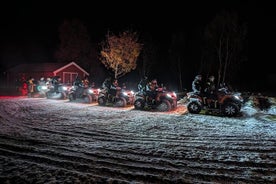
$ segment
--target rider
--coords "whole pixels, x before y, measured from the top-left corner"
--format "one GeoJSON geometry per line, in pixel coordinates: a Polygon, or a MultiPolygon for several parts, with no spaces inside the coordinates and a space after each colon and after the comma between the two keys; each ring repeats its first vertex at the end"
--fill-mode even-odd
{"type": "Polygon", "coordinates": [[[107,77],[104,81],[102,85],[102,89],[106,90],[108,92],[111,86],[111,77],[107,77]]]}
{"type": "Polygon", "coordinates": [[[39,81],[38,80],[38,85],[43,86],[47,85],[46,84],[46,82],[44,78],[45,77],[41,77],[39,81]]]}
{"type": "Polygon", "coordinates": [[[34,92],[34,87],[35,85],[33,76],[32,78],[31,76],[28,80],[28,96],[31,97],[32,97],[32,95],[34,92]]]}
{"type": "Polygon", "coordinates": [[[156,99],[158,101],[160,100],[155,98],[157,97],[157,91],[156,91],[158,87],[157,81],[158,80],[154,79],[146,85],[146,93],[149,98],[147,99],[146,100],[146,101],[151,100],[151,101],[156,99]]]}
{"type": "Polygon", "coordinates": [[[125,81],[123,84],[122,82],[122,89],[124,90],[128,89],[127,88],[125,81]]]}
{"type": "Polygon", "coordinates": [[[148,79],[147,76],[144,76],[141,80],[138,85],[138,90],[141,92],[145,92],[146,91],[146,87],[148,83],[148,79]]]}
{"type": "Polygon", "coordinates": [[[118,80],[116,79],[115,78],[110,86],[109,93],[110,94],[112,95],[112,99],[114,97],[118,98],[118,91],[121,89],[118,85],[118,80]]]}
{"type": "Polygon", "coordinates": [[[52,84],[54,85],[54,90],[57,94],[58,93],[58,89],[59,85],[61,82],[61,77],[59,76],[54,76],[52,80],[52,84]]]}
{"type": "Polygon", "coordinates": [[[212,96],[215,94],[216,88],[215,81],[214,83],[215,78],[212,74],[211,77],[210,75],[206,82],[206,85],[204,91],[207,95],[212,96]]]}
{"type": "Polygon", "coordinates": [[[44,78],[45,77],[41,77],[39,81],[38,82],[37,90],[40,91],[42,90],[42,86],[46,86],[46,82],[44,78]]]}
{"type": "Polygon", "coordinates": [[[89,81],[88,76],[85,76],[83,80],[82,79],[82,84],[84,88],[88,88],[89,86],[89,81]]]}
{"type": "Polygon", "coordinates": [[[213,103],[214,101],[216,107],[217,97],[216,92],[216,88],[215,81],[214,83],[215,78],[212,74],[211,76],[209,76],[206,82],[206,85],[204,91],[207,97],[208,98],[212,100],[213,103]]]}
{"type": "Polygon", "coordinates": [[[52,79],[49,77],[47,77],[45,82],[45,86],[46,85],[49,90],[52,84],[52,79]]]}
{"type": "Polygon", "coordinates": [[[82,81],[78,75],[75,79],[74,83],[73,84],[74,86],[81,87],[82,85],[82,81]]]}
{"type": "Polygon", "coordinates": [[[192,83],[192,88],[193,92],[198,93],[200,94],[202,91],[202,75],[196,75],[195,78],[192,83]]]}

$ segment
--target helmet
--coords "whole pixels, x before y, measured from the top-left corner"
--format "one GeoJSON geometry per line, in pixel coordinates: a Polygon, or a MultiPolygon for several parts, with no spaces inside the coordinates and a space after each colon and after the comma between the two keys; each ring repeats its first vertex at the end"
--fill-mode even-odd
{"type": "Polygon", "coordinates": [[[151,83],[156,84],[157,84],[157,80],[155,79],[154,78],[151,82],[151,83]]]}
{"type": "Polygon", "coordinates": [[[210,77],[209,75],[209,80],[213,81],[215,78],[212,74],[210,77]]]}
{"type": "Polygon", "coordinates": [[[118,85],[118,81],[119,80],[115,79],[113,80],[113,84],[118,85]]]}
{"type": "Polygon", "coordinates": [[[196,75],[195,79],[200,80],[202,79],[202,75],[196,75]]]}

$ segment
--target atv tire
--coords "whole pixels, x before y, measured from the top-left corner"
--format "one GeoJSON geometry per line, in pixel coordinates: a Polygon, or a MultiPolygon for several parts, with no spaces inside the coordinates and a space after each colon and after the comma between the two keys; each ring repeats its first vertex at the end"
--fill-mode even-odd
{"type": "Polygon", "coordinates": [[[99,97],[98,99],[98,103],[100,106],[104,106],[106,104],[106,100],[105,97],[99,97]]]}
{"type": "Polygon", "coordinates": [[[163,99],[159,105],[157,106],[157,110],[161,112],[163,112],[170,111],[172,108],[171,104],[168,100],[164,99],[163,99]]]}
{"type": "Polygon", "coordinates": [[[138,99],[134,101],[134,106],[136,110],[143,110],[145,106],[145,101],[142,99],[138,99]]]}
{"type": "Polygon", "coordinates": [[[127,103],[125,98],[118,98],[117,100],[116,98],[115,106],[118,107],[125,107],[127,103]]]}
{"type": "Polygon", "coordinates": [[[85,95],[84,97],[84,101],[87,105],[88,104],[92,103],[92,96],[90,95],[85,95]]]}
{"type": "Polygon", "coordinates": [[[222,109],[222,113],[226,116],[231,117],[235,116],[239,113],[239,109],[240,109],[237,104],[233,103],[227,103],[223,105],[222,109]]]}
{"type": "Polygon", "coordinates": [[[77,99],[76,98],[75,95],[71,93],[71,95],[70,93],[68,99],[69,97],[69,101],[73,101],[77,99]]]}
{"type": "Polygon", "coordinates": [[[199,114],[201,110],[201,106],[198,102],[194,101],[190,102],[187,106],[188,111],[193,114],[199,114]]]}

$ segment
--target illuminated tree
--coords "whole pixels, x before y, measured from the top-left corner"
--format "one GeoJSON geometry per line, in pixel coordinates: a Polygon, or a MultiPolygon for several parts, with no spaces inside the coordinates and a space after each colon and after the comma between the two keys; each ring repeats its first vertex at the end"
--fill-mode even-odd
{"type": "Polygon", "coordinates": [[[101,45],[102,47],[100,60],[104,64],[106,68],[111,69],[114,73],[114,77],[117,79],[128,73],[132,70],[135,70],[137,65],[136,62],[142,48],[142,44],[138,42],[138,36],[136,32],[126,31],[125,31],[117,35],[113,35],[107,34],[106,37],[106,41],[102,42],[101,45]]]}

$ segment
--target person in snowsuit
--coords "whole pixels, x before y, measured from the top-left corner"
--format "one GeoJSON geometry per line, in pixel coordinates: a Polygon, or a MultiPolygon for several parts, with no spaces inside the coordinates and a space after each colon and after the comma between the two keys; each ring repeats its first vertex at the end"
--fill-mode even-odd
{"type": "Polygon", "coordinates": [[[107,77],[104,81],[102,85],[102,89],[106,90],[106,92],[108,92],[111,86],[111,77],[107,77]]]}
{"type": "Polygon", "coordinates": [[[45,86],[46,85],[48,89],[50,89],[52,85],[52,79],[49,77],[47,77],[45,82],[45,86]]]}
{"type": "Polygon", "coordinates": [[[146,92],[146,96],[149,97],[145,100],[148,101],[154,102],[152,101],[154,100],[159,100],[155,98],[158,96],[157,95],[157,90],[158,86],[157,81],[158,80],[154,79],[146,85],[146,90],[145,88],[146,92]]]}
{"type": "Polygon", "coordinates": [[[215,77],[213,76],[211,76],[207,79],[204,91],[206,94],[208,96],[213,98],[216,93],[216,88],[215,81],[214,83],[215,77]]]}
{"type": "Polygon", "coordinates": [[[42,87],[42,86],[46,86],[46,82],[44,78],[45,77],[41,77],[38,82],[37,85],[38,83],[37,90],[40,91],[41,91],[42,87]]]}
{"type": "Polygon", "coordinates": [[[202,91],[202,76],[200,75],[196,75],[195,78],[192,83],[192,88],[193,92],[200,94],[202,91]]]}
{"type": "Polygon", "coordinates": [[[39,81],[38,80],[38,85],[41,86],[45,86],[46,85],[46,81],[45,81],[44,77],[41,77],[39,81]]]}
{"type": "Polygon", "coordinates": [[[59,92],[58,89],[59,86],[61,82],[61,80],[60,76],[54,76],[52,80],[52,83],[54,87],[54,90],[57,94],[59,92]]]}
{"type": "Polygon", "coordinates": [[[126,83],[122,83],[122,89],[125,90],[127,89],[126,83]]]}
{"type": "Polygon", "coordinates": [[[217,99],[217,95],[215,82],[213,81],[215,81],[215,77],[214,76],[210,76],[210,78],[209,76],[206,82],[204,91],[205,95],[208,98],[206,99],[211,99],[212,103],[211,105],[215,105],[213,106],[216,107],[217,99]]]}
{"type": "Polygon", "coordinates": [[[148,84],[148,80],[147,76],[144,76],[140,81],[138,85],[138,90],[141,92],[145,93],[147,84],[148,84]]]}
{"type": "Polygon", "coordinates": [[[95,82],[91,82],[91,88],[95,88],[96,86],[95,82]]]}
{"type": "Polygon", "coordinates": [[[111,85],[110,84],[109,93],[110,99],[111,97],[113,102],[114,100],[114,99],[119,97],[118,94],[119,96],[119,92],[121,88],[118,86],[118,82],[117,79],[114,79],[111,85]]]}
{"type": "Polygon", "coordinates": [[[88,76],[85,76],[83,80],[82,79],[82,84],[84,88],[88,88],[89,86],[90,80],[89,82],[88,76]]]}
{"type": "Polygon", "coordinates": [[[73,84],[74,86],[81,87],[82,85],[82,81],[79,76],[77,76],[74,81],[73,84]]]}
{"type": "Polygon", "coordinates": [[[26,80],[24,75],[22,76],[21,77],[20,82],[21,84],[19,88],[21,95],[24,96],[28,95],[28,81],[26,80]]]}
{"type": "Polygon", "coordinates": [[[35,78],[31,77],[28,79],[27,85],[28,83],[28,97],[32,97],[34,92],[35,92],[35,88],[34,90],[35,86],[34,79],[35,78]]]}

